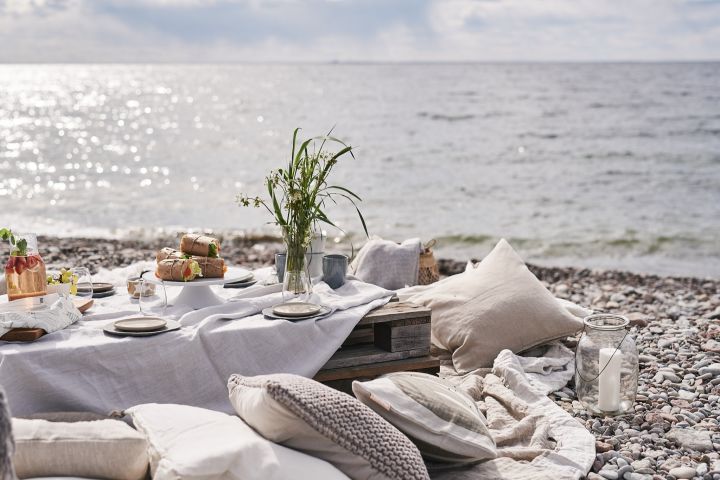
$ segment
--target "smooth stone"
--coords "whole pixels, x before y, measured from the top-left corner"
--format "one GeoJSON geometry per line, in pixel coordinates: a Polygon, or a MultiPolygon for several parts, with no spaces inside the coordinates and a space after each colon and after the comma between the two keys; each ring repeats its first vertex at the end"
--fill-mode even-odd
{"type": "Polygon", "coordinates": [[[605,469],[603,469],[599,471],[599,475],[603,478],[609,480],[616,480],[619,478],[618,473],[618,471],[609,470],[605,469]]]}
{"type": "Polygon", "coordinates": [[[689,391],[683,390],[678,390],[678,395],[681,399],[689,401],[693,401],[697,396],[697,394],[689,391]]]}
{"type": "Polygon", "coordinates": [[[621,468],[629,465],[629,462],[623,458],[621,457],[622,458],[618,458],[617,462],[616,462],[619,468],[621,468]]]}
{"type": "Polygon", "coordinates": [[[720,375],[720,363],[714,363],[704,367],[698,369],[700,375],[702,375],[706,373],[710,373],[714,375],[712,376],[720,375]]]}
{"type": "Polygon", "coordinates": [[[628,472],[623,475],[623,479],[626,480],[653,480],[653,476],[651,475],[634,472],[628,472]]]}
{"type": "Polygon", "coordinates": [[[706,463],[699,463],[697,467],[696,468],[697,475],[702,476],[708,473],[708,467],[706,463]]]}
{"type": "Polygon", "coordinates": [[[671,469],[668,473],[677,479],[692,479],[696,474],[696,469],[686,466],[681,466],[683,467],[678,467],[671,469]]]}
{"type": "Polygon", "coordinates": [[[658,375],[662,375],[662,378],[663,376],[665,380],[668,380],[674,383],[678,383],[682,380],[679,376],[674,373],[668,372],[662,371],[664,372],[658,372],[658,375]]]}
{"type": "Polygon", "coordinates": [[[673,428],[666,435],[666,439],[674,441],[682,447],[689,450],[693,450],[701,452],[712,451],[713,447],[710,432],[690,429],[673,428]]]}
{"type": "Polygon", "coordinates": [[[617,472],[618,476],[619,477],[624,477],[625,473],[630,473],[632,472],[632,468],[630,465],[627,465],[620,467],[617,472]]]}
{"type": "Polygon", "coordinates": [[[632,461],[631,465],[635,471],[637,471],[641,469],[650,468],[651,464],[652,463],[648,460],[637,460],[633,462],[632,461]]]}
{"type": "Polygon", "coordinates": [[[586,477],[587,480],[604,480],[604,477],[592,472],[589,472],[586,477]]]}
{"type": "Polygon", "coordinates": [[[604,442],[600,441],[596,441],[596,452],[604,453],[613,450],[613,446],[611,444],[604,442]]]}

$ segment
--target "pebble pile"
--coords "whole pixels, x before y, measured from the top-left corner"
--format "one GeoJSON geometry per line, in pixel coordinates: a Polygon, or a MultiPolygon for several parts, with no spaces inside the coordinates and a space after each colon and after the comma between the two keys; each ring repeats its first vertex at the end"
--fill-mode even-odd
{"type": "MultiPolygon", "coordinates": [[[[530,266],[534,274],[557,296],[596,310],[629,316],[640,355],[640,374],[638,394],[633,414],[604,418],[590,416],[577,399],[571,384],[550,396],[563,408],[585,425],[596,437],[596,460],[587,478],[591,480],[633,480],[686,479],[720,480],[720,281],[633,274],[629,272],[530,266]]],[[[89,266],[94,273],[100,267],[110,268],[153,258],[155,251],[174,239],[159,239],[155,242],[123,240],[45,238],[40,238],[41,252],[50,269],[73,265],[89,266]]],[[[281,246],[278,241],[237,238],[223,240],[223,255],[230,263],[253,267],[272,264],[274,254],[281,246]]],[[[444,276],[464,271],[465,262],[440,260],[440,269],[444,276]]]]}

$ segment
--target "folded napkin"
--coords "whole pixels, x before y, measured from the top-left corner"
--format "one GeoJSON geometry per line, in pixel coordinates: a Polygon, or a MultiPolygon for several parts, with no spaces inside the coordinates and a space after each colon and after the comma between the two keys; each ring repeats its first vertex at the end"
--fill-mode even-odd
{"type": "Polygon", "coordinates": [[[392,290],[396,290],[408,286],[416,285],[418,278],[419,256],[422,251],[422,245],[419,238],[409,239],[400,244],[391,241],[378,238],[373,238],[364,245],[350,266],[350,271],[362,281],[392,290]]]}
{"type": "Polygon", "coordinates": [[[50,333],[63,329],[79,320],[82,316],[81,312],[77,309],[69,297],[60,296],[53,303],[46,307],[32,310],[25,310],[13,308],[12,311],[1,311],[3,307],[0,307],[0,336],[15,328],[40,328],[50,333]]]}

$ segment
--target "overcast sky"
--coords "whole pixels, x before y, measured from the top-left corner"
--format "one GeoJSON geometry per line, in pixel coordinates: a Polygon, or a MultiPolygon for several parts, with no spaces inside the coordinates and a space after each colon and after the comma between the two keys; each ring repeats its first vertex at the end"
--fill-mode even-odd
{"type": "Polygon", "coordinates": [[[0,0],[0,62],[137,62],[342,61],[509,61],[720,60],[720,0],[0,0]]]}

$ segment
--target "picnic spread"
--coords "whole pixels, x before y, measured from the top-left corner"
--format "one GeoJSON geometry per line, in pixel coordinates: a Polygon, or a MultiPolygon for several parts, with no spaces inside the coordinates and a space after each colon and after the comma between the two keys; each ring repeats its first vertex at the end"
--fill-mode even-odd
{"type": "MultiPolygon", "coordinates": [[[[184,287],[164,286],[169,301],[162,318],[179,323],[177,330],[145,337],[109,335],[103,328],[119,320],[137,316],[139,298],[123,293],[96,300],[91,310],[31,343],[0,343],[0,380],[13,415],[22,416],[51,412],[82,411],[104,414],[146,404],[174,404],[228,414],[236,413],[227,395],[227,382],[231,375],[254,376],[281,373],[313,378],[339,350],[348,349],[347,340],[358,334],[364,318],[396,297],[419,300],[433,290],[442,298],[443,282],[392,291],[350,275],[337,290],[316,278],[309,301],[327,308],[323,315],[300,321],[262,313],[284,302],[282,285],[275,282],[271,266],[251,272],[256,283],[241,290],[212,286],[222,303],[197,309],[183,303],[172,304],[184,287]]],[[[498,475],[525,478],[578,478],[588,470],[594,458],[594,440],[591,434],[545,396],[565,385],[574,375],[573,353],[558,343],[550,343],[541,356],[524,356],[502,349],[491,364],[462,374],[444,362],[440,377],[471,398],[485,417],[490,435],[497,446],[493,457],[473,465],[458,465],[427,460],[430,478],[494,478],[498,475]]],[[[157,267],[164,258],[97,273],[94,278],[122,290],[127,279],[137,272],[157,267]]],[[[553,300],[552,308],[571,319],[589,312],[576,305],[553,300]]],[[[409,330],[416,321],[404,322],[397,331],[409,330]]],[[[364,271],[377,270],[377,258],[364,271]]],[[[401,256],[407,256],[407,247],[398,245],[401,256]]],[[[502,243],[499,249],[507,255],[509,247],[502,243]]],[[[469,269],[465,276],[476,274],[469,269]]]]}
{"type": "Polygon", "coordinates": [[[415,238],[400,243],[369,236],[356,193],[327,181],[333,167],[353,148],[331,135],[302,141],[295,130],[288,167],[273,171],[265,180],[269,198],[240,194],[238,204],[266,209],[282,232],[285,251],[276,256],[276,265],[252,270],[225,258],[221,239],[205,233],[185,232],[174,246],[163,245],[151,259],[97,272],[92,279],[85,267],[69,267],[48,276],[34,236],[22,236],[2,228],[1,236],[12,244],[6,269],[8,299],[0,299],[0,427],[0,450],[15,454],[0,455],[0,479],[56,475],[96,478],[232,478],[471,479],[488,480],[497,478],[580,479],[596,461],[594,436],[547,396],[574,379],[581,403],[598,415],[620,415],[633,408],[638,382],[638,355],[623,316],[598,314],[551,294],[504,238],[479,264],[469,263],[464,272],[441,279],[429,244],[415,238]],[[348,201],[355,209],[368,240],[351,262],[347,255],[328,252],[320,223],[336,227],[325,211],[326,204],[348,201]],[[561,342],[585,330],[576,354],[561,342]],[[25,329],[35,329],[37,336],[17,337],[25,329]]]}

